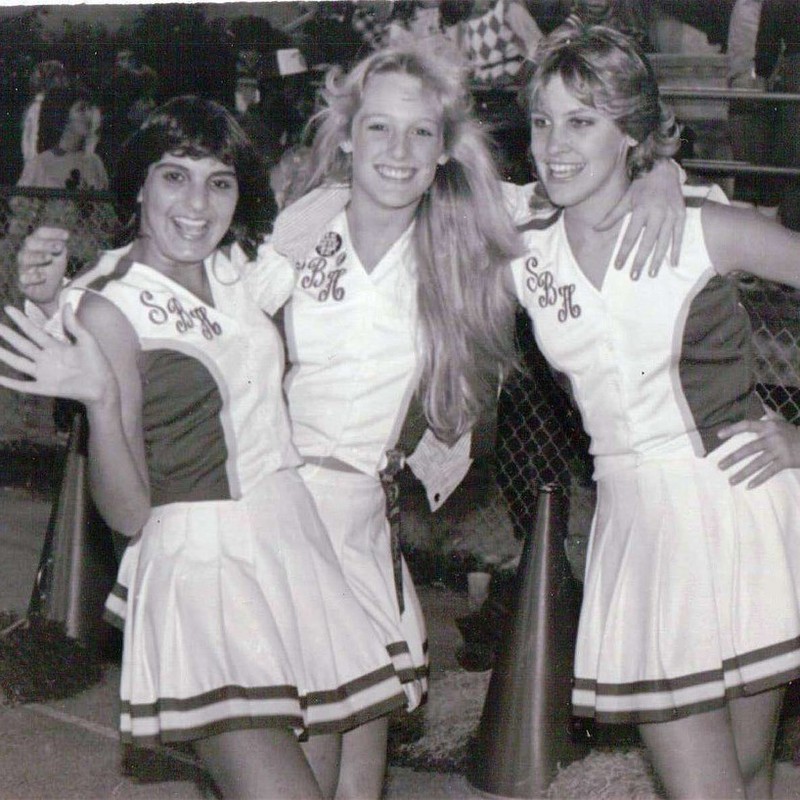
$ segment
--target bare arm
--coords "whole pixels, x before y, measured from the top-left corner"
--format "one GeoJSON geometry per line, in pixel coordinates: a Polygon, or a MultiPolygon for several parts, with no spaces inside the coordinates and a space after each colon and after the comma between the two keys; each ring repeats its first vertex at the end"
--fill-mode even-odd
{"type": "Polygon", "coordinates": [[[516,35],[525,43],[526,57],[533,62],[537,47],[543,35],[538,25],[526,8],[519,2],[511,2],[508,9],[507,22],[516,35]]]}
{"type": "Polygon", "coordinates": [[[702,209],[702,222],[705,241],[712,262],[717,272],[723,275],[735,271],[744,271],[768,280],[800,288],[800,234],[790,230],[752,210],[706,202],[702,209]]]}
{"type": "Polygon", "coordinates": [[[64,328],[72,340],[56,338],[32,323],[17,309],[7,307],[6,312],[17,328],[0,323],[0,336],[10,348],[0,348],[0,361],[28,376],[29,381],[0,376],[0,385],[17,391],[48,396],[70,398],[85,404],[89,423],[89,466],[92,495],[100,512],[111,527],[129,536],[139,531],[150,512],[149,487],[146,479],[141,418],[141,390],[136,363],[138,344],[128,322],[116,308],[102,298],[86,297],[81,305],[80,319],[76,318],[70,306],[63,311],[64,328]]]}
{"type": "Polygon", "coordinates": [[[107,414],[102,407],[87,406],[90,433],[89,444],[90,485],[96,505],[110,527],[127,535],[135,535],[145,523],[151,511],[142,426],[142,391],[138,360],[140,350],[138,340],[129,322],[113,304],[95,295],[87,295],[81,302],[78,317],[88,331],[94,335],[104,355],[112,367],[119,393],[119,409],[116,415],[107,414]]]}
{"type": "MultiPolygon", "coordinates": [[[[765,279],[800,288],[800,235],[786,228],[754,211],[707,202],[702,209],[703,230],[707,249],[716,270],[721,274],[739,270],[749,272],[765,279]]],[[[757,434],[754,439],[733,452],[720,462],[720,468],[725,470],[738,467],[729,480],[734,485],[747,481],[747,488],[756,488],[783,469],[800,467],[800,430],[782,418],[739,422],[721,430],[719,436],[725,438],[744,432],[757,434]]]]}

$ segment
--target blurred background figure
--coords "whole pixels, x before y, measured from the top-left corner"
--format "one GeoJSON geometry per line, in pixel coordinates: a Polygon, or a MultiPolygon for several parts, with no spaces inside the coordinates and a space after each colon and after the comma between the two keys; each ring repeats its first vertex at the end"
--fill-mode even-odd
{"type": "MultiPolygon", "coordinates": [[[[755,51],[755,75],[766,83],[767,89],[773,91],[795,93],[800,91],[800,0],[763,0],[755,51]]],[[[777,166],[800,167],[800,103],[783,102],[775,104],[772,160],[777,166]]],[[[794,230],[800,230],[800,179],[790,178],[781,181],[778,211],[779,219],[784,226],[794,230]]]]}
{"type": "Polygon", "coordinates": [[[514,82],[526,61],[532,63],[542,32],[522,0],[475,0],[471,6],[471,12],[468,18],[459,23],[458,39],[472,67],[474,80],[480,83],[496,86],[501,86],[514,82]]]}
{"type": "Polygon", "coordinates": [[[48,60],[38,63],[32,72],[29,79],[29,86],[32,99],[24,114],[21,146],[24,163],[28,162],[40,152],[37,145],[39,128],[39,118],[42,102],[48,90],[57,87],[64,87],[69,83],[64,66],[59,60],[48,60]]]}
{"type": "MultiPolygon", "coordinates": [[[[765,79],[756,75],[755,68],[756,43],[763,0],[736,0],[731,16],[727,42],[728,84],[730,88],[764,91],[766,87],[765,79]]],[[[730,100],[728,122],[729,137],[733,157],[737,160],[758,164],[767,164],[770,160],[771,133],[775,125],[774,108],[763,102],[750,102],[746,100],[730,100]]],[[[776,181],[768,175],[752,175],[744,174],[735,177],[732,199],[760,207],[776,207],[778,202],[776,181]]]]}
{"type": "Polygon", "coordinates": [[[37,145],[39,153],[25,164],[18,185],[51,188],[86,189],[105,190],[108,186],[108,178],[103,162],[96,153],[86,151],[86,142],[98,134],[94,128],[96,116],[88,96],[84,91],[68,87],[51,88],[46,94],[41,104],[37,145]]]}
{"type": "Polygon", "coordinates": [[[118,152],[123,143],[140,125],[155,105],[159,82],[158,73],[149,65],[141,64],[133,51],[129,49],[121,49],[116,54],[112,72],[102,91],[101,100],[101,107],[103,115],[103,135],[99,147],[99,155],[112,173],[115,171],[118,152]]]}
{"type": "Polygon", "coordinates": [[[633,39],[646,53],[653,50],[649,37],[649,0],[573,0],[570,9],[570,15],[573,19],[578,18],[583,24],[594,25],[603,25],[619,31],[633,39]]]}

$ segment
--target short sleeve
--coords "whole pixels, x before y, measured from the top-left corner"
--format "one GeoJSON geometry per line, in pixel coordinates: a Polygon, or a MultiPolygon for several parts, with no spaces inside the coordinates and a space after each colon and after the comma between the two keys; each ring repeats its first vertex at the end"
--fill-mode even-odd
{"type": "Polygon", "coordinates": [[[273,315],[288,301],[295,287],[296,279],[296,272],[289,259],[277,253],[269,240],[266,240],[259,246],[255,260],[249,260],[238,245],[234,245],[231,252],[231,259],[236,269],[246,284],[251,295],[260,308],[268,314],[273,315]]]}

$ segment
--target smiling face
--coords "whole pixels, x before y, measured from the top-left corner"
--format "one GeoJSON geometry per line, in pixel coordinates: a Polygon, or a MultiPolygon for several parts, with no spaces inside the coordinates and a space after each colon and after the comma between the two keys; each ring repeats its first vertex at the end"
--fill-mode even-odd
{"type": "Polygon", "coordinates": [[[617,197],[620,189],[628,185],[626,166],[628,149],[636,144],[635,140],[620,129],[615,122],[602,112],[579,101],[565,85],[560,75],[556,74],[536,91],[531,118],[531,150],[536,163],[537,171],[553,204],[569,208],[589,203],[603,203],[606,197],[617,197]]]}
{"type": "Polygon", "coordinates": [[[239,196],[238,183],[234,169],[215,158],[192,158],[168,153],[149,167],[147,176],[138,197],[141,207],[140,227],[141,261],[166,274],[186,266],[196,266],[212,253],[230,227],[239,196]]]}
{"type": "Polygon", "coordinates": [[[354,205],[390,210],[405,210],[413,213],[425,191],[429,188],[434,178],[437,165],[445,163],[442,105],[436,95],[417,78],[401,72],[377,73],[369,77],[364,89],[361,105],[352,122],[350,139],[343,143],[342,149],[352,153],[352,195],[354,205]]]}

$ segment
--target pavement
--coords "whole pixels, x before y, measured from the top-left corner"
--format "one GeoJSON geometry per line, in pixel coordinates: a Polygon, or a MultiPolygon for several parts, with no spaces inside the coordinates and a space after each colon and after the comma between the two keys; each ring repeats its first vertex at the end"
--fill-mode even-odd
{"type": "MultiPolygon", "coordinates": [[[[212,796],[198,785],[196,769],[189,758],[155,757],[151,769],[139,769],[135,778],[122,772],[123,756],[116,731],[119,669],[112,661],[105,669],[100,684],[65,700],[17,705],[0,704],[0,800],[197,800],[212,796]]],[[[29,599],[50,510],[49,503],[25,489],[0,488],[0,611],[25,612],[29,599]]],[[[458,669],[454,652],[461,640],[453,621],[467,610],[467,597],[441,587],[420,587],[420,596],[428,621],[432,663],[432,685],[446,671],[458,669]]],[[[470,786],[462,775],[423,772],[405,768],[389,767],[384,800],[475,800],[488,797],[470,786]]],[[[778,764],[774,797],[780,800],[800,800],[800,770],[787,763],[778,764]]],[[[602,798],[622,800],[604,791],[602,798]]]]}

